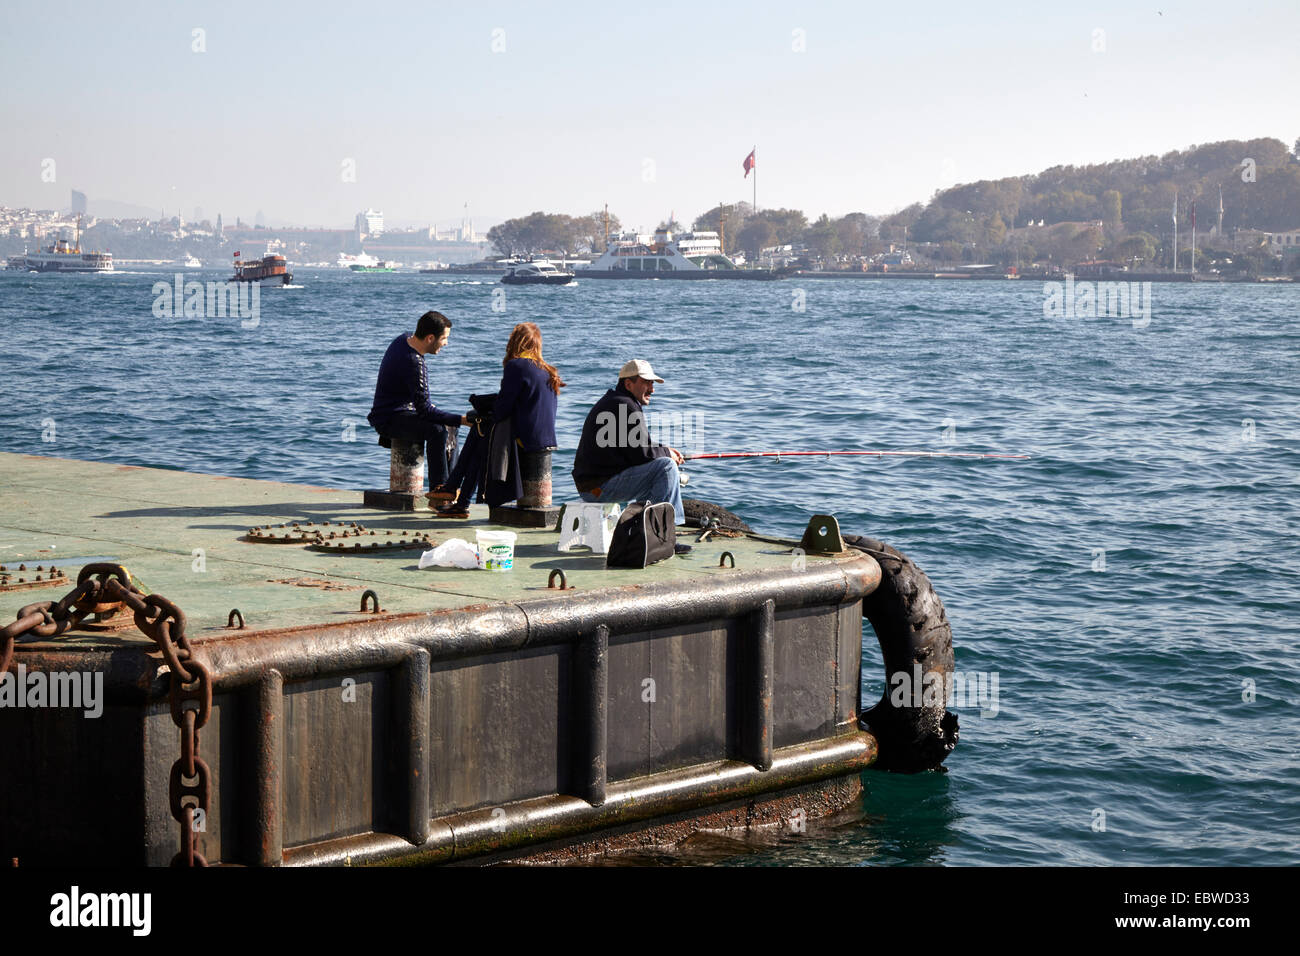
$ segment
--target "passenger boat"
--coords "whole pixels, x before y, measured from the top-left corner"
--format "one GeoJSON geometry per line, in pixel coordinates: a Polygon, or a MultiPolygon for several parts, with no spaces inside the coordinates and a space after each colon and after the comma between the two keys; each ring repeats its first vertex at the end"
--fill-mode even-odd
{"type": "Polygon", "coordinates": [[[729,257],[724,254],[720,234],[715,231],[697,231],[675,234],[665,227],[650,235],[627,233],[608,240],[605,253],[588,266],[579,268],[577,274],[583,278],[636,279],[725,279],[769,280],[783,278],[790,274],[790,270],[768,269],[742,269],[729,257]]]}
{"type": "Polygon", "coordinates": [[[267,255],[260,259],[246,261],[240,260],[240,254],[237,250],[234,254],[235,259],[234,266],[235,272],[231,281],[242,282],[255,282],[271,284],[288,285],[292,282],[292,274],[287,271],[287,261],[284,256],[276,254],[267,255]]]}
{"type": "Polygon", "coordinates": [[[44,272],[79,273],[109,272],[114,271],[112,254],[105,252],[82,252],[79,241],[80,218],[78,218],[76,238],[71,242],[65,238],[58,238],[51,244],[34,253],[26,253],[22,256],[10,257],[6,265],[7,270],[44,272]]]}
{"type": "Polygon", "coordinates": [[[561,270],[548,260],[537,260],[522,263],[511,267],[506,275],[500,281],[506,284],[518,284],[562,285],[572,282],[576,274],[570,270],[561,270]]]}
{"type": "Polygon", "coordinates": [[[354,263],[348,266],[350,271],[360,273],[392,273],[396,271],[396,264],[392,262],[381,260],[375,260],[373,264],[354,263]]]}

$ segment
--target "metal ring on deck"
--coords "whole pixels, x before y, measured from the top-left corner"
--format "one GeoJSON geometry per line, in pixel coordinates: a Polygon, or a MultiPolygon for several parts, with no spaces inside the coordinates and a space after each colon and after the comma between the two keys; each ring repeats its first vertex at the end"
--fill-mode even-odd
{"type": "Polygon", "coordinates": [[[235,608],[230,611],[228,617],[227,628],[233,628],[236,617],[238,620],[238,629],[245,629],[245,624],[244,617],[239,609],[235,608]]]}
{"type": "Polygon", "coordinates": [[[729,551],[725,551],[720,555],[718,568],[728,567],[727,562],[730,558],[730,568],[735,568],[735,558],[733,553],[729,551]]]}
{"type": "Polygon", "coordinates": [[[571,588],[567,583],[565,572],[561,569],[556,568],[551,571],[548,577],[547,589],[556,589],[555,580],[558,575],[560,583],[558,589],[563,590],[571,588]]]}
{"type": "Polygon", "coordinates": [[[366,589],[361,596],[361,604],[360,609],[361,613],[366,613],[367,598],[373,599],[373,611],[370,613],[380,613],[381,610],[377,594],[373,589],[366,589]]]}

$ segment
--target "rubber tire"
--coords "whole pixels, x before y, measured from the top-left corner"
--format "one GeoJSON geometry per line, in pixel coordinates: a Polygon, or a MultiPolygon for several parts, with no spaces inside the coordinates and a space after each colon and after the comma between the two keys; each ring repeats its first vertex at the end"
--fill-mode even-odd
{"type": "Polygon", "coordinates": [[[885,692],[878,703],[858,719],[861,727],[876,736],[880,749],[875,768],[904,773],[938,770],[959,741],[958,715],[947,711],[943,702],[919,707],[895,707],[890,700],[890,676],[902,671],[912,680],[914,664],[920,664],[922,674],[937,670],[944,675],[944,688],[949,687],[954,665],[951,628],[943,605],[926,574],[905,555],[887,544],[866,536],[843,535],[846,545],[873,555],[881,566],[882,578],[879,587],[863,601],[863,616],[870,622],[881,648],[886,676],[885,692]]]}
{"type": "Polygon", "coordinates": [[[703,528],[710,519],[717,518],[722,529],[738,531],[752,535],[753,529],[738,516],[726,509],[706,501],[690,498],[684,498],[682,503],[686,519],[686,526],[703,528]]]}

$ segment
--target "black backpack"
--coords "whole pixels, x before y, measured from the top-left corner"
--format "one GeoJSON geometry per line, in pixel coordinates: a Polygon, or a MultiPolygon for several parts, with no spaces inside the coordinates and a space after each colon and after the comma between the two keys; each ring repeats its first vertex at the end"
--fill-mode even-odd
{"type": "Polygon", "coordinates": [[[606,567],[629,568],[643,568],[675,555],[675,514],[672,504],[667,502],[653,503],[646,501],[632,503],[622,512],[612,535],[607,555],[606,567]]]}

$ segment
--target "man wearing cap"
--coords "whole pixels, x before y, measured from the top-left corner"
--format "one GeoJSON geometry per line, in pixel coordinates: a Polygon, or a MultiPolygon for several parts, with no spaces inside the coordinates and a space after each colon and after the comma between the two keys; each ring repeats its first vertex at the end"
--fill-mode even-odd
{"type": "Polygon", "coordinates": [[[633,359],[620,368],[618,386],[609,390],[591,409],[584,424],[572,471],[575,484],[582,500],[592,502],[650,501],[672,503],[677,525],[685,524],[678,467],[684,461],[681,452],[668,446],[651,444],[642,409],[648,404],[656,383],[663,384],[647,360],[633,359]]]}

